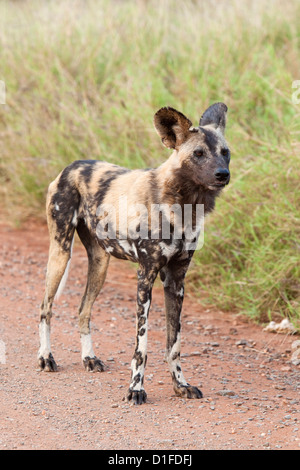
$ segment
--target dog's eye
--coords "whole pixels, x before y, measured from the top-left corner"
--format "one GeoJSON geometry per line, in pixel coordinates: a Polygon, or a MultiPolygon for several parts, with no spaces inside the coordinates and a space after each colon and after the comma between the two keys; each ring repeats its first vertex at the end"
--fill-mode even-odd
{"type": "Polygon", "coordinates": [[[229,149],[227,148],[222,148],[221,150],[221,154],[226,157],[228,157],[230,152],[229,153],[229,149]]]}
{"type": "Polygon", "coordinates": [[[198,157],[202,157],[204,154],[204,153],[203,149],[196,149],[193,153],[194,156],[200,158],[198,157]]]}

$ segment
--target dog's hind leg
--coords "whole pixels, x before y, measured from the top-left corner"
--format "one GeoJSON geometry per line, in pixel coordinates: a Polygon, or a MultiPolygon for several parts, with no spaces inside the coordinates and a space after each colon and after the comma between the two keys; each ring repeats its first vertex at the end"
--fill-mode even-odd
{"type": "Polygon", "coordinates": [[[98,243],[96,239],[90,233],[83,220],[81,218],[78,222],[77,229],[78,234],[82,242],[86,249],[88,257],[88,274],[86,287],[79,310],[79,323],[82,353],[82,359],[84,367],[88,371],[104,371],[104,365],[101,360],[96,357],[93,350],[90,327],[91,310],[95,300],[101,289],[105,280],[108,265],[110,256],[98,243]]]}
{"type": "Polygon", "coordinates": [[[68,242],[65,239],[63,246],[55,237],[50,225],[50,243],[49,256],[47,268],[45,294],[41,305],[39,330],[40,342],[40,347],[38,355],[39,368],[46,371],[57,371],[57,366],[52,355],[50,343],[50,323],[52,315],[52,305],[59,286],[67,267],[71,252],[71,246],[75,228],[71,229],[69,233],[70,238],[68,242]]]}
{"type": "Polygon", "coordinates": [[[70,260],[72,245],[75,229],[74,216],[77,212],[79,201],[79,196],[77,192],[64,183],[64,187],[60,188],[62,178],[58,177],[54,182],[50,184],[47,197],[47,215],[50,243],[46,277],[46,281],[45,292],[40,311],[40,321],[39,326],[40,346],[38,354],[38,361],[40,369],[47,371],[56,371],[57,367],[51,351],[50,340],[50,325],[52,314],[52,305],[62,279],[67,269],[68,261],[70,260]]]}

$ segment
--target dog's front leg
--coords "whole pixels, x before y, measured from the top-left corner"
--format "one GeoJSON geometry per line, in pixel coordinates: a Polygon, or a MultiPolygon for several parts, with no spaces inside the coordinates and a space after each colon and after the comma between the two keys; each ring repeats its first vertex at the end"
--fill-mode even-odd
{"type": "Polygon", "coordinates": [[[172,378],[174,391],[177,396],[189,398],[202,398],[202,393],[198,388],[187,383],[183,374],[180,362],[181,336],[181,313],[184,294],[184,279],[189,264],[189,260],[184,261],[172,261],[165,267],[161,270],[161,276],[164,286],[166,317],[167,335],[166,354],[166,358],[172,378]]]}
{"type": "Polygon", "coordinates": [[[138,405],[146,402],[147,395],[144,389],[144,374],[147,358],[147,342],[148,316],[151,302],[152,288],[158,271],[153,269],[146,269],[141,267],[138,271],[137,309],[136,328],[136,345],[131,364],[131,369],[132,373],[130,386],[127,395],[127,401],[132,401],[133,403],[138,405]]]}

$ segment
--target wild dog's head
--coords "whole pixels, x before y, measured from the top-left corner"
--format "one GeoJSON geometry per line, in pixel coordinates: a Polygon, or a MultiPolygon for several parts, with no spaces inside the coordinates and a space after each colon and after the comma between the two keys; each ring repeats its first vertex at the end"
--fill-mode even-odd
{"type": "Polygon", "coordinates": [[[184,179],[188,179],[195,184],[210,190],[217,191],[223,188],[230,180],[229,164],[230,158],[230,152],[224,136],[226,121],[227,106],[223,103],[216,103],[209,107],[202,116],[199,123],[199,127],[193,127],[192,122],[181,113],[170,107],[161,108],[154,116],[154,125],[163,142],[166,147],[176,150],[176,169],[184,179]]]}

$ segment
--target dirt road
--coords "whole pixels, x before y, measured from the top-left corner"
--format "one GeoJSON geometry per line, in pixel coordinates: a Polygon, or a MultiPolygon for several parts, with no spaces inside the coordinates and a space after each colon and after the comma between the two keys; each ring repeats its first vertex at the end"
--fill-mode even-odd
{"type": "Polygon", "coordinates": [[[164,356],[165,332],[162,286],[158,283],[154,290],[150,319],[149,346],[145,385],[149,402],[142,406],[132,406],[122,401],[129,384],[131,357],[134,351],[136,278],[134,268],[128,263],[112,259],[104,288],[94,307],[92,323],[95,350],[108,367],[104,373],[87,373],[81,364],[79,335],[77,324],[77,309],[84,289],[87,265],[85,253],[79,245],[75,246],[69,277],[63,296],[55,306],[52,324],[52,340],[53,354],[59,367],[58,373],[42,373],[37,369],[38,331],[38,313],[43,289],[48,246],[47,230],[45,226],[30,224],[26,230],[15,230],[1,225],[0,230],[1,243],[0,272],[1,287],[0,342],[3,351],[0,357],[0,449],[172,449],[296,449],[300,450],[300,367],[290,364],[291,346],[296,337],[271,334],[236,317],[204,307],[189,295],[188,283],[183,313],[183,327],[182,364],[185,376],[189,382],[201,388],[205,398],[198,400],[188,400],[175,397],[164,356]]]}

